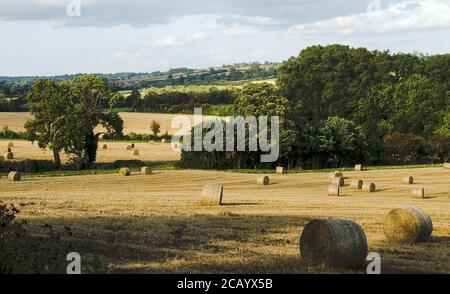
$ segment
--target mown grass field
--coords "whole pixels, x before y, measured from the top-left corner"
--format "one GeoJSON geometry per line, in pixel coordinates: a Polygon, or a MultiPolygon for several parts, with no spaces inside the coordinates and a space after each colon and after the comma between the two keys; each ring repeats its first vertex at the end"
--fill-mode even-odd
{"type": "Polygon", "coordinates": [[[71,227],[74,250],[81,253],[84,272],[205,273],[314,273],[355,271],[310,267],[303,263],[299,253],[299,236],[305,224],[313,218],[343,218],[355,221],[363,227],[368,238],[369,250],[382,254],[382,273],[413,273],[450,272],[450,217],[449,210],[450,171],[440,168],[422,168],[418,169],[380,170],[345,173],[347,185],[353,177],[376,182],[380,190],[375,193],[355,192],[345,185],[342,197],[327,197],[328,178],[326,173],[302,173],[282,175],[271,174],[271,186],[256,186],[256,174],[184,170],[160,170],[151,175],[145,176],[135,173],[127,178],[114,174],[55,177],[26,177],[20,182],[11,182],[4,178],[0,179],[0,201],[16,203],[20,209],[19,218],[28,221],[33,233],[41,233],[42,224],[51,224],[56,228],[71,227]],[[414,205],[427,211],[433,219],[434,231],[431,239],[425,243],[400,245],[389,244],[382,233],[382,221],[389,210],[403,205],[414,205]],[[203,184],[208,181],[224,182],[224,205],[220,207],[199,207],[199,198],[203,184]],[[429,199],[412,198],[412,187],[424,186],[429,199]],[[403,175],[413,175],[417,184],[405,185],[401,180],[403,175]]]}

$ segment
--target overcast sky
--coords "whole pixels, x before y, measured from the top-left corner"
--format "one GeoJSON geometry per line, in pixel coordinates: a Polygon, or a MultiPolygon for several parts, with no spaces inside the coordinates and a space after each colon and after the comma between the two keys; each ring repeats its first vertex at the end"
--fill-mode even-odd
{"type": "Polygon", "coordinates": [[[238,0],[0,0],[0,75],[46,75],[80,73],[148,72],[176,67],[202,68],[238,62],[257,61],[282,61],[297,54],[308,45],[338,43],[397,52],[450,53],[450,0],[238,0]]]}

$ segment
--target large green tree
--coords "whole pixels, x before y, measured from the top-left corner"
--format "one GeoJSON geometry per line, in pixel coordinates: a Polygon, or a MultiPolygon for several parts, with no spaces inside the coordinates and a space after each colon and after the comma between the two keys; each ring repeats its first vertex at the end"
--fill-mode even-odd
{"type": "Polygon", "coordinates": [[[287,98],[296,104],[300,101],[302,106],[299,115],[309,120],[315,127],[319,127],[322,120],[335,115],[349,119],[353,119],[354,112],[360,98],[365,96],[370,87],[385,80],[389,80],[389,68],[388,54],[384,52],[371,52],[363,48],[355,49],[340,45],[332,45],[328,46],[315,46],[309,47],[300,52],[299,57],[291,58],[280,66],[279,71],[278,83],[282,96],[287,98]]]}
{"type": "Polygon", "coordinates": [[[71,115],[74,121],[78,119],[77,127],[73,129],[73,133],[79,136],[77,141],[72,144],[72,152],[77,154],[83,167],[87,167],[91,164],[96,161],[96,154],[100,135],[106,132],[101,131],[95,132],[95,128],[100,125],[105,128],[108,135],[122,134],[123,128],[123,122],[117,112],[113,111],[113,101],[117,101],[116,97],[117,93],[113,92],[108,85],[105,79],[95,76],[81,76],[74,79],[70,82],[70,90],[71,100],[74,106],[75,110],[71,115]],[[110,107],[105,110],[105,106],[110,107]]]}
{"type": "Polygon", "coordinates": [[[99,136],[104,133],[111,135],[122,135],[123,122],[119,115],[112,108],[112,101],[117,101],[116,93],[111,90],[103,79],[93,76],[80,76],[71,81],[65,81],[58,84],[48,80],[38,80],[34,85],[28,95],[28,99],[30,103],[33,116],[25,125],[27,138],[32,141],[37,141],[40,148],[49,148],[53,151],[55,163],[59,168],[61,162],[59,153],[63,151],[67,154],[82,167],[86,167],[95,162],[99,136]],[[106,131],[93,131],[98,126],[102,126],[106,131]]]}
{"type": "Polygon", "coordinates": [[[68,114],[74,110],[70,100],[70,88],[65,84],[58,84],[49,80],[38,80],[33,86],[27,96],[27,98],[31,106],[30,109],[32,116],[25,124],[26,133],[26,138],[33,142],[38,142],[38,146],[43,149],[48,148],[53,152],[54,161],[57,168],[61,166],[60,152],[67,147],[67,135],[65,131],[68,121],[68,114]]]}

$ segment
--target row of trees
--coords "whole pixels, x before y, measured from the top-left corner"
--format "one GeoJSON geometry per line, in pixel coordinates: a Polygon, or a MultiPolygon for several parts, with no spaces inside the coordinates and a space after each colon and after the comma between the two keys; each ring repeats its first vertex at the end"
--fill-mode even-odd
{"type": "Polygon", "coordinates": [[[37,142],[40,148],[49,148],[53,152],[55,164],[58,168],[61,164],[60,153],[64,152],[70,156],[71,160],[78,164],[82,168],[88,167],[95,161],[99,138],[102,133],[110,135],[122,134],[123,122],[119,115],[111,109],[119,98],[116,93],[111,90],[104,79],[92,76],[81,76],[72,80],[59,83],[49,80],[37,80],[27,96],[33,118],[27,121],[25,125],[27,139],[33,142],[37,142]],[[101,124],[106,132],[94,132],[94,129],[101,124]],[[105,106],[110,106],[106,110],[105,106]]]}
{"type": "MultiPolygon", "coordinates": [[[[428,56],[372,51],[362,48],[355,49],[340,45],[329,46],[312,46],[302,51],[298,57],[287,60],[279,69],[279,75],[276,87],[269,84],[252,84],[245,86],[242,92],[235,101],[236,112],[241,115],[277,115],[281,116],[280,157],[277,163],[287,166],[313,167],[344,166],[359,162],[374,164],[393,163],[435,162],[446,160],[450,157],[450,54],[428,56]]],[[[215,155],[218,165],[231,167],[242,166],[252,167],[260,166],[249,151],[237,156],[224,152],[215,155]]],[[[212,166],[210,157],[204,152],[182,152],[181,166],[212,166]]]]}
{"type": "Polygon", "coordinates": [[[216,105],[233,104],[237,96],[238,90],[234,89],[220,89],[213,87],[209,87],[201,91],[195,90],[185,90],[168,88],[158,91],[150,90],[142,99],[133,91],[132,95],[126,98],[127,106],[132,101],[133,104],[131,106],[134,111],[146,112],[169,113],[192,113],[195,107],[207,107],[211,105],[216,105]]]}

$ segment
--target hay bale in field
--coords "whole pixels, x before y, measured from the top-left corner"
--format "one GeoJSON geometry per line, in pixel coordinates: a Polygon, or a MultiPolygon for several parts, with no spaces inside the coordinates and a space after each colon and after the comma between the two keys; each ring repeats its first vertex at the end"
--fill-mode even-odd
{"type": "Polygon", "coordinates": [[[162,138],[161,143],[166,143],[168,141],[165,139],[163,139],[162,138]]]}
{"type": "Polygon", "coordinates": [[[130,146],[132,149],[135,148],[135,144],[133,143],[131,143],[130,146]]]}
{"type": "Polygon", "coordinates": [[[14,153],[10,152],[8,152],[4,154],[4,158],[9,160],[13,160],[14,158],[14,153]]]}
{"type": "Polygon", "coordinates": [[[329,173],[329,176],[328,174],[329,179],[331,179],[339,177],[343,177],[343,173],[341,172],[336,171],[334,172],[329,173]]]}
{"type": "Polygon", "coordinates": [[[412,194],[416,197],[422,198],[426,198],[425,195],[425,191],[423,187],[419,187],[421,188],[415,188],[412,190],[412,194]]]}
{"type": "Polygon", "coordinates": [[[14,147],[14,143],[13,142],[9,142],[7,146],[9,148],[10,148],[14,147]]]}
{"type": "Polygon", "coordinates": [[[12,152],[12,149],[10,147],[6,147],[5,150],[5,152],[12,152]]]}
{"type": "Polygon", "coordinates": [[[450,169],[450,163],[444,163],[443,166],[443,168],[448,169],[450,169]]]}
{"type": "Polygon", "coordinates": [[[8,175],[8,179],[11,181],[20,181],[21,179],[21,174],[18,172],[11,171],[8,175]]]}
{"type": "Polygon", "coordinates": [[[363,183],[362,188],[363,191],[368,192],[376,192],[376,184],[374,183],[363,183]]]}
{"type": "Polygon", "coordinates": [[[363,181],[359,179],[353,179],[351,182],[351,188],[354,189],[362,189],[363,183],[363,181]]]}
{"type": "Polygon", "coordinates": [[[356,223],[348,220],[336,219],[317,219],[307,223],[302,232],[300,240],[300,252],[303,260],[312,265],[320,265],[329,267],[350,268],[355,268],[364,265],[368,252],[368,248],[366,236],[362,228],[356,223]]]}
{"type": "Polygon", "coordinates": [[[328,196],[340,196],[340,186],[338,185],[333,184],[328,186],[328,196]]]}
{"type": "Polygon", "coordinates": [[[200,203],[203,206],[218,206],[222,205],[223,190],[223,186],[222,184],[212,183],[206,183],[203,188],[201,196],[200,203]]]}
{"type": "Polygon", "coordinates": [[[267,176],[260,176],[262,177],[258,177],[256,182],[257,182],[258,185],[269,185],[269,177],[267,176]]]}
{"type": "Polygon", "coordinates": [[[130,176],[131,172],[129,168],[121,168],[119,171],[119,175],[122,176],[130,176]]]}
{"type": "Polygon", "coordinates": [[[363,171],[363,167],[362,164],[356,164],[355,167],[355,171],[363,171]]]}
{"type": "Polygon", "coordinates": [[[332,178],[330,181],[330,183],[335,185],[344,186],[345,182],[343,177],[335,177],[337,178],[332,178]]]}
{"type": "Polygon", "coordinates": [[[404,177],[403,177],[402,181],[404,182],[402,183],[409,184],[413,184],[414,182],[414,180],[412,176],[406,176],[404,177]]]}
{"type": "Polygon", "coordinates": [[[412,243],[425,241],[431,236],[433,228],[432,221],[429,215],[424,211],[418,208],[412,207],[402,207],[390,211],[384,220],[383,229],[384,234],[389,241],[399,243],[412,243]]]}
{"type": "Polygon", "coordinates": [[[285,172],[284,167],[280,166],[279,166],[277,167],[276,168],[276,174],[284,174],[285,172]]]}
{"type": "Polygon", "coordinates": [[[103,151],[104,150],[108,149],[108,147],[105,143],[102,147],[103,151]]]}
{"type": "Polygon", "coordinates": [[[145,166],[141,168],[141,174],[144,175],[148,175],[152,174],[152,171],[150,167],[145,166]]]}
{"type": "Polygon", "coordinates": [[[139,150],[138,151],[137,149],[133,151],[133,155],[138,156],[139,156],[140,153],[139,150]]]}

